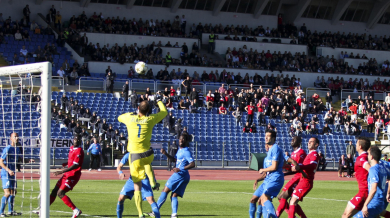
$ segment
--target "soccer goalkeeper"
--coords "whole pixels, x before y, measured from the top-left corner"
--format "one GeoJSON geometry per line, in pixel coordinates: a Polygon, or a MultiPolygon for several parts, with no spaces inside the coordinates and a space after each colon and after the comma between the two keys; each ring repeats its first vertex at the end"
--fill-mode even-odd
{"type": "Polygon", "coordinates": [[[134,183],[134,199],[140,217],[143,217],[141,189],[142,185],[142,180],[146,178],[145,173],[146,173],[153,189],[158,188],[156,184],[151,164],[154,158],[154,154],[153,149],[150,148],[151,143],[150,143],[153,127],[163,119],[167,115],[167,111],[160,99],[157,99],[157,104],[160,110],[160,112],[156,114],[147,115],[150,108],[149,102],[145,101],[141,102],[138,107],[139,112],[137,116],[130,113],[123,114],[118,117],[118,121],[123,123],[127,126],[128,132],[128,150],[130,154],[130,174],[134,183]]]}

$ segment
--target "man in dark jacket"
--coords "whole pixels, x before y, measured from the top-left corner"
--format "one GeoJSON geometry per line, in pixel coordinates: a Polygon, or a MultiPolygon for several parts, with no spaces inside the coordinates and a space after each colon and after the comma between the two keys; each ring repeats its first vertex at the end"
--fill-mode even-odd
{"type": "Polygon", "coordinates": [[[73,128],[73,135],[76,136],[81,134],[82,132],[82,127],[81,127],[79,122],[77,122],[76,127],[73,128]]]}
{"type": "Polygon", "coordinates": [[[197,93],[196,88],[193,88],[191,93],[190,94],[190,100],[193,101],[194,101],[194,99],[198,100],[198,91],[197,93]]]}
{"type": "Polygon", "coordinates": [[[179,139],[180,136],[182,131],[182,124],[181,126],[182,119],[178,119],[176,124],[175,127],[176,138],[179,139]]]}
{"type": "Polygon", "coordinates": [[[99,135],[103,137],[104,139],[105,134],[109,127],[108,123],[107,123],[105,118],[104,118],[102,123],[99,123],[98,131],[99,135]]]}
{"type": "Polygon", "coordinates": [[[138,96],[135,90],[134,89],[130,97],[131,103],[133,109],[137,109],[138,107],[138,96]]]}
{"type": "Polygon", "coordinates": [[[124,98],[125,101],[128,101],[129,83],[129,82],[127,79],[126,81],[122,88],[122,93],[121,93],[123,98],[124,98]]]}
{"type": "Polygon", "coordinates": [[[112,72],[108,72],[107,76],[106,77],[106,92],[109,93],[113,93],[114,77],[111,73],[112,72]]]}
{"type": "Polygon", "coordinates": [[[107,139],[109,143],[113,142],[115,139],[115,131],[112,127],[112,124],[109,124],[109,127],[106,133],[107,139]]]}

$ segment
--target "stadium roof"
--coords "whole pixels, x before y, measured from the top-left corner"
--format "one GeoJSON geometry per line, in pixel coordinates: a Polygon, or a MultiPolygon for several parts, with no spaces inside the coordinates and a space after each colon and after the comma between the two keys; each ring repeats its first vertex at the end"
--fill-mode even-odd
{"type": "MultiPolygon", "coordinates": [[[[372,28],[375,23],[390,24],[390,0],[64,0],[67,1],[79,1],[81,7],[86,7],[91,3],[99,3],[125,5],[130,9],[135,5],[138,6],[163,7],[170,8],[173,14],[179,9],[202,10],[211,11],[215,17],[221,12],[228,12],[253,14],[254,18],[259,18],[263,15],[274,15],[283,14],[284,19],[293,22],[301,17],[332,20],[332,24],[342,21],[365,22],[368,28],[372,28]]],[[[39,5],[44,0],[36,0],[39,5]]]]}

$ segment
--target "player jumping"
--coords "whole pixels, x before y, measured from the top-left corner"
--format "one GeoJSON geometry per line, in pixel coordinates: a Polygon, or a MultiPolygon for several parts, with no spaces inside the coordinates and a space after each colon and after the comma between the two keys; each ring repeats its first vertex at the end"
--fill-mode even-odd
{"type": "Polygon", "coordinates": [[[20,213],[16,213],[13,209],[15,196],[17,192],[17,183],[15,175],[16,163],[20,157],[21,154],[19,149],[16,146],[18,139],[18,133],[11,133],[10,140],[11,144],[4,148],[0,160],[0,165],[2,168],[1,172],[2,186],[4,191],[4,195],[1,200],[0,217],[6,217],[5,212],[4,214],[5,207],[8,201],[8,213],[6,214],[13,216],[17,215],[21,215],[20,213]]]}
{"type": "Polygon", "coordinates": [[[81,145],[81,141],[78,136],[75,136],[73,142],[73,146],[71,146],[69,150],[68,163],[67,162],[68,168],[60,171],[57,171],[53,174],[56,176],[64,174],[58,181],[55,187],[52,191],[50,195],[50,206],[54,202],[57,196],[69,207],[73,210],[73,214],[72,218],[79,217],[83,212],[75,206],[67,195],[65,195],[66,193],[74,188],[78,182],[81,176],[81,171],[84,158],[84,152],[80,146],[81,145]]]}
{"type": "MultiPolygon", "coordinates": [[[[299,171],[294,176],[284,187],[282,191],[278,196],[280,204],[279,205],[276,211],[277,218],[278,217],[280,217],[284,210],[288,215],[288,205],[287,198],[288,200],[291,196],[302,175],[299,171]]],[[[291,159],[298,163],[301,166],[306,156],[306,152],[300,147],[302,141],[301,137],[297,136],[295,136],[292,140],[291,145],[294,151],[291,154],[291,159]]],[[[292,165],[288,165],[292,167],[294,166],[292,165]]]]}
{"type": "Polygon", "coordinates": [[[174,158],[163,149],[161,149],[161,153],[165,155],[169,159],[173,162],[176,162],[176,168],[173,168],[174,173],[169,179],[165,185],[157,204],[160,209],[166,200],[168,193],[172,191],[171,199],[172,207],[172,213],[171,218],[175,218],[179,216],[177,216],[178,205],[178,201],[177,197],[183,197],[186,188],[190,180],[190,176],[188,170],[195,167],[195,163],[192,157],[190,150],[186,147],[187,143],[186,141],[188,137],[186,134],[182,134],[179,138],[179,144],[180,148],[174,158]]]}
{"type": "MultiPolygon", "coordinates": [[[[277,144],[275,144],[276,136],[276,132],[272,130],[267,130],[265,136],[266,147],[268,147],[267,157],[264,160],[264,168],[259,170],[259,174],[267,174],[262,184],[255,192],[252,197],[250,205],[249,213],[251,218],[253,218],[255,213],[256,208],[255,205],[258,198],[259,200],[259,205],[257,211],[257,216],[260,217],[264,211],[264,217],[276,217],[276,213],[272,203],[271,204],[271,199],[277,196],[284,183],[284,175],[282,170],[284,163],[284,157],[282,149],[279,148],[277,144]]],[[[293,163],[299,171],[298,165],[294,160],[293,163]]],[[[292,160],[291,158],[288,160],[292,160]]]]}
{"type": "Polygon", "coordinates": [[[354,218],[364,218],[362,217],[371,218],[376,218],[383,211],[385,206],[384,201],[386,194],[386,189],[385,191],[386,186],[387,174],[386,170],[383,164],[379,164],[380,159],[381,157],[381,153],[380,149],[376,146],[372,146],[368,151],[368,160],[371,166],[369,170],[368,179],[368,183],[369,193],[367,198],[363,206],[362,210],[355,214],[354,218]]]}
{"type": "Polygon", "coordinates": [[[128,141],[128,150],[130,154],[130,174],[134,183],[134,199],[140,217],[143,217],[142,204],[142,198],[141,194],[142,180],[148,176],[153,189],[157,189],[160,184],[156,184],[151,164],[154,158],[154,154],[153,149],[150,148],[151,143],[150,143],[153,127],[163,119],[167,115],[167,111],[160,99],[157,99],[157,103],[159,107],[160,113],[148,115],[150,109],[150,105],[148,101],[144,101],[140,103],[138,109],[140,114],[136,115],[129,113],[122,114],[118,117],[118,121],[125,124],[127,126],[129,143],[128,141]]]}
{"type": "Polygon", "coordinates": [[[368,187],[367,180],[368,172],[370,168],[370,164],[368,162],[368,156],[367,152],[371,145],[370,140],[365,137],[359,137],[356,146],[356,150],[359,155],[356,159],[354,169],[356,177],[358,183],[359,191],[348,203],[342,216],[342,218],[348,218],[353,216],[362,209],[365,201],[368,195],[368,187]]]}
{"type": "MultiPolygon", "coordinates": [[[[149,216],[154,217],[160,218],[160,215],[159,210],[157,204],[154,199],[153,193],[148,177],[145,178],[147,179],[142,180],[142,186],[141,191],[143,199],[148,201],[152,208],[153,213],[148,213],[149,216]]],[[[123,204],[126,198],[126,197],[131,200],[134,194],[134,184],[130,176],[126,183],[123,187],[121,191],[118,199],[117,210],[117,218],[122,218],[122,216],[124,208],[124,204],[123,204]]],[[[129,158],[129,153],[127,153],[121,160],[119,166],[118,164],[117,171],[121,180],[125,179],[125,175],[121,170],[121,168],[128,162],[129,158]]]]}
{"type": "MultiPolygon", "coordinates": [[[[301,218],[306,218],[306,217],[300,206],[299,207],[298,202],[303,200],[303,199],[312,188],[313,186],[314,175],[316,171],[319,159],[318,154],[316,150],[319,145],[319,140],[313,137],[309,139],[308,145],[309,153],[304,160],[302,165],[300,166],[301,170],[306,173],[307,177],[301,177],[294,191],[290,201],[289,215],[287,216],[290,218],[295,218],[295,213],[300,214],[301,218]]],[[[292,167],[292,171],[296,171],[295,167],[292,167]]]]}

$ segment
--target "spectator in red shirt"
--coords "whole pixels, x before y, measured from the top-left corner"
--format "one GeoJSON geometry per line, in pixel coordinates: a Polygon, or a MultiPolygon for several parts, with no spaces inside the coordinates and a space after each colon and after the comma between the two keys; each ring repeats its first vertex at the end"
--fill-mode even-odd
{"type": "Polygon", "coordinates": [[[297,111],[301,111],[300,107],[301,107],[302,100],[302,96],[300,94],[299,96],[296,100],[296,107],[297,105],[296,109],[297,111]]]}
{"type": "Polygon", "coordinates": [[[248,112],[247,121],[249,124],[250,125],[252,125],[253,121],[254,114],[255,108],[253,105],[253,101],[252,103],[251,101],[249,105],[245,107],[245,110],[248,112]]]}
{"type": "Polygon", "coordinates": [[[320,96],[316,93],[314,93],[312,97],[314,101],[317,101],[319,97],[320,96]]]}
{"type": "Polygon", "coordinates": [[[263,114],[264,110],[263,109],[262,102],[259,100],[256,106],[257,106],[257,118],[259,122],[259,125],[262,125],[263,118],[263,114]]]}
{"type": "Polygon", "coordinates": [[[372,133],[374,129],[375,124],[374,123],[374,116],[373,118],[372,113],[369,113],[368,117],[367,115],[367,124],[368,124],[367,128],[367,132],[368,132],[372,133]]]}
{"type": "Polygon", "coordinates": [[[213,71],[211,71],[209,75],[209,80],[213,82],[217,81],[216,80],[216,77],[213,71]]]}
{"type": "Polygon", "coordinates": [[[251,132],[251,128],[248,122],[246,122],[246,124],[243,129],[244,134],[245,133],[247,133],[251,132]]]}
{"type": "Polygon", "coordinates": [[[175,96],[176,91],[172,85],[170,91],[170,96],[173,97],[175,96]]]}
{"type": "Polygon", "coordinates": [[[226,107],[225,109],[223,102],[219,108],[219,114],[226,115],[227,115],[227,112],[226,107]]]}
{"type": "Polygon", "coordinates": [[[351,121],[356,120],[357,118],[357,104],[353,103],[352,106],[349,107],[349,109],[351,112],[351,121]]]}
{"type": "Polygon", "coordinates": [[[211,95],[211,90],[209,90],[209,92],[206,97],[206,101],[207,109],[209,110],[213,108],[214,104],[214,98],[212,94],[211,95]]]}

